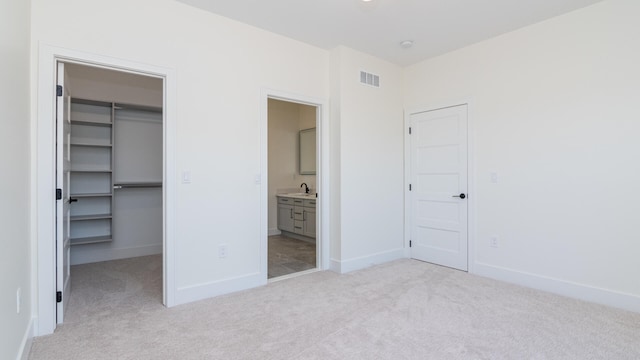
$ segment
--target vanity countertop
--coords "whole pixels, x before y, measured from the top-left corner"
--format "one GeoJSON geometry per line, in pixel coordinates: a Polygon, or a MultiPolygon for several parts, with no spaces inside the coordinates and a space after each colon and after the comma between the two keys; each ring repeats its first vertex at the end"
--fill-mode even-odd
{"type": "Polygon", "coordinates": [[[304,194],[306,193],[285,193],[281,194],[276,194],[277,197],[284,197],[302,199],[316,199],[316,194],[314,193],[304,194]]]}

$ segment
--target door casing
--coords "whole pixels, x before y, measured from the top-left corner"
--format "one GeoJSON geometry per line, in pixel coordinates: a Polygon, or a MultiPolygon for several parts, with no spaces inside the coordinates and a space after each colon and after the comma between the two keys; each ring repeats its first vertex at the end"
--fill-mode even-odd
{"type": "Polygon", "coordinates": [[[169,307],[175,305],[175,284],[174,217],[176,180],[169,174],[175,174],[175,96],[176,92],[175,71],[172,69],[134,62],[116,58],[40,44],[37,68],[37,113],[32,117],[31,172],[37,176],[32,176],[31,193],[31,217],[33,226],[32,241],[34,250],[32,258],[32,276],[33,292],[32,305],[35,321],[34,335],[39,336],[53,333],[56,327],[56,304],[55,300],[56,282],[56,202],[55,198],[56,178],[55,145],[56,125],[55,108],[56,66],[59,61],[139,74],[163,79],[163,143],[164,158],[163,181],[163,303],[169,307]]]}
{"type": "Polygon", "coordinates": [[[468,203],[468,216],[467,220],[468,236],[468,273],[475,273],[474,267],[476,250],[476,242],[475,238],[476,230],[476,189],[475,142],[475,135],[473,117],[473,98],[463,99],[438,103],[412,108],[404,111],[404,168],[405,172],[404,177],[405,188],[404,197],[405,208],[404,235],[404,254],[407,259],[411,257],[410,241],[412,213],[411,204],[411,198],[412,194],[409,190],[409,186],[411,177],[411,142],[409,131],[411,116],[413,114],[425,112],[463,105],[467,105],[467,167],[468,195],[467,199],[468,203]]]}

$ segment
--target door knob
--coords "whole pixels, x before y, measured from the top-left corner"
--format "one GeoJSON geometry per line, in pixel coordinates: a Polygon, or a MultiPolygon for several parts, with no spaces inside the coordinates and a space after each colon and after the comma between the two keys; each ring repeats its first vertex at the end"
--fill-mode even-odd
{"type": "Polygon", "coordinates": [[[467,196],[463,193],[459,194],[461,195],[455,195],[451,197],[458,197],[462,199],[465,199],[466,197],[467,196]]]}

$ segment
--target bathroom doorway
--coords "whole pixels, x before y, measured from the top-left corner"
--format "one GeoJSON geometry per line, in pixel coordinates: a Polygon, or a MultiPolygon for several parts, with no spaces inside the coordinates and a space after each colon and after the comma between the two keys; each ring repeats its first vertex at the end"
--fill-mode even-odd
{"type": "Polygon", "coordinates": [[[318,106],[304,104],[278,99],[269,98],[267,103],[268,199],[267,279],[279,278],[319,268],[320,239],[317,226],[318,212],[318,166],[317,142],[318,106]]]}

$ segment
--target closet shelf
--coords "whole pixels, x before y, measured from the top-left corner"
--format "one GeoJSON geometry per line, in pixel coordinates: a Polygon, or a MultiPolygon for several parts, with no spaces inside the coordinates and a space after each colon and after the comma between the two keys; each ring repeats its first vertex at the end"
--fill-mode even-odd
{"type": "Polygon", "coordinates": [[[107,144],[89,143],[73,143],[73,142],[69,145],[74,146],[92,147],[96,147],[111,148],[112,146],[112,144],[107,144]]]}
{"type": "Polygon", "coordinates": [[[70,217],[70,221],[78,221],[95,220],[110,219],[112,218],[112,214],[94,214],[90,215],[80,215],[72,216],[70,217]]]}
{"type": "Polygon", "coordinates": [[[104,169],[106,170],[98,169],[71,169],[70,172],[81,173],[112,173],[112,170],[110,170],[104,169]]]}
{"type": "Polygon", "coordinates": [[[71,194],[70,197],[75,198],[79,198],[98,197],[111,197],[112,195],[112,193],[83,193],[81,194],[71,194]]]}
{"type": "Polygon", "coordinates": [[[70,121],[72,124],[83,125],[98,126],[111,127],[112,123],[111,122],[97,121],[91,120],[71,119],[70,121]]]}
{"type": "Polygon", "coordinates": [[[110,235],[105,235],[103,236],[84,237],[80,238],[71,238],[70,241],[71,245],[78,245],[91,244],[107,242],[111,242],[112,240],[112,236],[110,235]]]}

